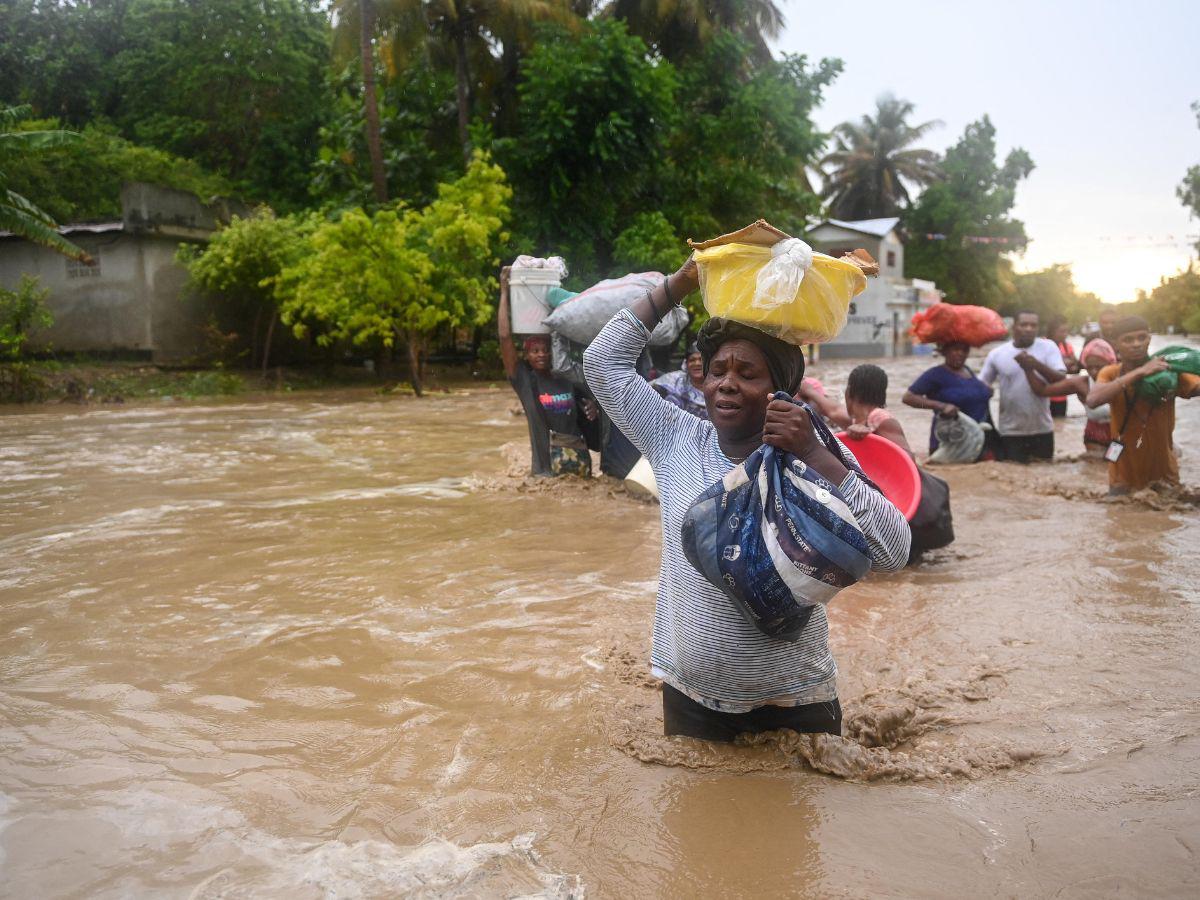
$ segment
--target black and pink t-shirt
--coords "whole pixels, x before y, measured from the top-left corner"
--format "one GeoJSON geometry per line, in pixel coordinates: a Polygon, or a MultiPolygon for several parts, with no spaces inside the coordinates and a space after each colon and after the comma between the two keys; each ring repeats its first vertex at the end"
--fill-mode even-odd
{"type": "Polygon", "coordinates": [[[525,361],[521,361],[514,376],[510,381],[522,404],[528,424],[531,448],[531,473],[535,475],[551,474],[549,432],[582,436],[577,389],[564,378],[536,372],[525,361]]]}

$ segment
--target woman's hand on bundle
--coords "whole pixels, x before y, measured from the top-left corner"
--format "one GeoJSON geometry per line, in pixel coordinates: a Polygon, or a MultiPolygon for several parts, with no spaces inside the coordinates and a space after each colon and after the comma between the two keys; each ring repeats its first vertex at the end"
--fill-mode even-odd
{"type": "Polygon", "coordinates": [[[699,285],[698,270],[694,258],[690,255],[683,265],[674,273],[668,276],[670,293],[673,298],[680,300],[698,289],[699,285]]]}
{"type": "Polygon", "coordinates": [[[786,400],[772,399],[767,407],[762,442],[802,458],[808,455],[816,448],[822,446],[816,436],[811,419],[803,407],[786,400]]]}
{"type": "Polygon", "coordinates": [[[940,409],[938,413],[941,417],[950,419],[957,418],[959,411],[957,406],[946,402],[940,409]]]}
{"type": "Polygon", "coordinates": [[[1159,373],[1168,369],[1169,367],[1167,360],[1161,357],[1153,357],[1137,368],[1133,370],[1132,374],[1138,379],[1159,373]]]}

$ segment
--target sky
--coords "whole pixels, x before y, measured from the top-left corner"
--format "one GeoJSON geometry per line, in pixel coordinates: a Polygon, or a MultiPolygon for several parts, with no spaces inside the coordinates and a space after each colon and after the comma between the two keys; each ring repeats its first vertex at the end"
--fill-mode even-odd
{"type": "Polygon", "coordinates": [[[886,3],[868,0],[823,9],[803,0],[781,0],[787,24],[774,50],[843,60],[844,68],[813,117],[824,130],[874,110],[875,97],[889,91],[916,104],[914,123],[939,118],[945,125],[929,133],[924,145],[941,152],[958,141],[966,125],[987,113],[996,127],[1000,160],[1014,145],[1027,149],[1037,167],[1018,189],[1014,215],[1025,222],[1030,247],[1013,261],[1018,271],[1032,271],[1056,263],[1071,263],[1078,287],[1112,303],[1130,300],[1188,264],[1200,235],[1200,220],[1190,217],[1174,192],[1190,165],[1200,164],[1200,128],[1189,104],[1200,99],[1200,2],[1177,0],[1127,2],[1056,0],[994,2],[930,0],[886,3]]]}

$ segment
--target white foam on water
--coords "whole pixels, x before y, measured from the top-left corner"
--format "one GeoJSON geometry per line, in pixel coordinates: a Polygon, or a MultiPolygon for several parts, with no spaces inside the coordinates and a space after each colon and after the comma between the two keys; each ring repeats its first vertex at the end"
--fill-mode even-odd
{"type": "MultiPolygon", "coordinates": [[[[543,861],[535,848],[536,834],[526,832],[510,839],[461,845],[436,835],[416,846],[404,846],[373,838],[353,841],[282,838],[255,826],[211,791],[181,785],[177,796],[143,788],[98,794],[99,817],[119,831],[118,844],[171,854],[186,846],[192,861],[208,859],[217,871],[195,874],[192,884],[178,883],[196,900],[272,897],[319,898],[415,897],[419,898],[518,897],[582,900],[585,892],[579,876],[556,872],[543,861]]],[[[5,798],[0,794],[0,829],[4,826],[5,798]]],[[[163,884],[157,879],[153,891],[162,892],[163,884]]],[[[84,885],[78,885],[83,894],[95,894],[84,885]]]]}

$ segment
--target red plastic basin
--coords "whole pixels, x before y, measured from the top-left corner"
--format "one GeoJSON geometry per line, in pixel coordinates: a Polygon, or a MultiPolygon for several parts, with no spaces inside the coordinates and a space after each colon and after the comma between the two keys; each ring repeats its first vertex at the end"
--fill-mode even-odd
{"type": "Polygon", "coordinates": [[[921,488],[920,475],[916,465],[908,453],[892,442],[873,434],[865,436],[862,440],[853,440],[843,431],[836,435],[851,451],[868,477],[881,489],[886,497],[900,510],[907,520],[911,520],[921,500],[921,488]]]}

